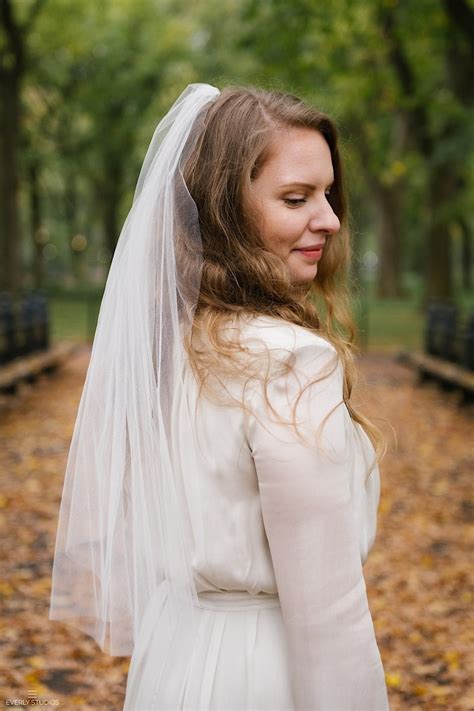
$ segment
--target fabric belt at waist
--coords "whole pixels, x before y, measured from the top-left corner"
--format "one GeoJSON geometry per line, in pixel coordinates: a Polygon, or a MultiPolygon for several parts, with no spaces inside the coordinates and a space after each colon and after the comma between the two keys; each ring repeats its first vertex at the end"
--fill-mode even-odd
{"type": "Polygon", "coordinates": [[[269,608],[280,607],[280,601],[278,593],[273,594],[262,592],[256,594],[252,594],[246,591],[204,591],[198,593],[199,602],[201,607],[209,609],[220,610],[239,610],[257,607],[258,608],[269,608]]]}

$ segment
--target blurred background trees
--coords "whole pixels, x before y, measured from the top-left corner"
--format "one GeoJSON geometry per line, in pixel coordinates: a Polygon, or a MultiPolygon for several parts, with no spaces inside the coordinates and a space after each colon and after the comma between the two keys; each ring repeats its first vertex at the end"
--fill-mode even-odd
{"type": "Polygon", "coordinates": [[[384,324],[379,340],[417,342],[424,305],[433,298],[472,305],[473,253],[472,241],[473,173],[472,115],[474,15],[473,3],[467,0],[334,0],[325,4],[306,0],[206,0],[193,4],[179,0],[106,0],[96,4],[78,0],[0,0],[0,236],[1,240],[0,291],[45,287],[55,300],[57,333],[84,331],[84,298],[90,298],[89,332],[93,327],[100,296],[121,226],[130,207],[142,158],[158,120],[188,83],[198,81],[216,84],[251,84],[298,93],[335,118],[340,130],[349,192],[354,256],[354,297],[364,329],[376,335],[384,324]]]}

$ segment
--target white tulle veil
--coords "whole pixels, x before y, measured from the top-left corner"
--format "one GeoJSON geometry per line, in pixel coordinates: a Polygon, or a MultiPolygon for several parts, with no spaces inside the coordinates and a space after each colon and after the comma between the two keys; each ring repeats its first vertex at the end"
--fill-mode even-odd
{"type": "Polygon", "coordinates": [[[218,88],[205,84],[191,84],[185,89],[156,128],[139,175],[133,203],[118,240],[101,305],[92,352],[72,438],[64,482],[52,574],[52,588],[49,618],[73,625],[93,637],[104,651],[115,656],[131,655],[149,607],[156,602],[157,591],[166,596],[166,615],[160,628],[162,657],[155,660],[157,678],[166,672],[167,658],[182,659],[184,677],[187,655],[186,636],[194,628],[193,618],[199,606],[183,518],[181,474],[175,464],[178,447],[187,445],[172,433],[172,416],[182,380],[185,357],[183,337],[191,327],[199,293],[202,263],[202,248],[197,209],[183,179],[182,169],[199,136],[208,107],[219,94],[218,88]],[[178,645],[182,656],[172,653],[172,645],[178,645]]]}

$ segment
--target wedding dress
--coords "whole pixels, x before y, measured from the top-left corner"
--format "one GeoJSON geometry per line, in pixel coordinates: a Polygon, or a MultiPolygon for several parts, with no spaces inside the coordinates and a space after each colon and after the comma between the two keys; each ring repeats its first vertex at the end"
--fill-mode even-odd
{"type": "MultiPolygon", "coordinates": [[[[373,457],[373,447],[363,429],[351,419],[343,402],[330,415],[322,431],[323,451],[302,444],[289,425],[277,422],[258,384],[244,394],[254,413],[215,403],[203,396],[197,401],[198,386],[188,366],[179,404],[173,415],[173,425],[178,432],[186,408],[196,410],[194,430],[179,433],[179,441],[188,443],[177,452],[175,464],[185,473],[182,504],[186,511],[186,535],[192,554],[194,577],[202,607],[196,620],[198,636],[186,674],[167,674],[165,679],[154,673],[154,660],[167,651],[158,630],[166,623],[166,583],[161,584],[147,607],[130,664],[124,711],[183,710],[193,711],[385,711],[389,708],[384,672],[368,604],[363,566],[375,541],[380,482],[377,466],[365,484],[366,473],[373,457]]],[[[314,379],[337,354],[333,346],[322,337],[274,317],[258,316],[241,323],[242,340],[252,351],[262,341],[275,353],[292,352],[298,380],[283,374],[270,382],[268,399],[277,412],[290,416],[290,405],[305,382],[314,379]]],[[[305,434],[313,430],[342,398],[342,372],[340,364],[326,380],[308,387],[296,410],[305,434]]]]}

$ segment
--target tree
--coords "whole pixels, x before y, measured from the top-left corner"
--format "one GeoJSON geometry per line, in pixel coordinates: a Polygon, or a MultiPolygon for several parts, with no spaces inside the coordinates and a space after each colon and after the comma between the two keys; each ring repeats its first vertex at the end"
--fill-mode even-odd
{"type": "Polygon", "coordinates": [[[33,40],[34,48],[40,59],[28,74],[29,91],[25,100],[30,121],[25,142],[30,147],[24,162],[39,162],[46,177],[42,184],[41,202],[45,204],[44,218],[54,226],[54,237],[64,261],[64,247],[73,265],[77,260],[72,239],[77,232],[84,235],[88,253],[93,245],[95,253],[112,257],[119,234],[121,222],[130,206],[134,185],[146,146],[161,115],[177,86],[182,90],[189,74],[189,81],[196,80],[190,59],[191,38],[197,27],[175,16],[165,2],[157,5],[146,0],[116,0],[90,5],[50,0],[51,12],[43,17],[33,40]]]}
{"type": "Polygon", "coordinates": [[[467,26],[472,25],[473,12],[460,0],[448,0],[443,4],[449,11],[448,17],[440,12],[438,6],[429,2],[423,13],[410,11],[409,16],[405,9],[396,4],[380,3],[379,18],[387,43],[390,60],[400,85],[404,112],[410,132],[426,165],[426,199],[429,215],[425,233],[426,299],[448,299],[453,297],[453,253],[450,227],[459,209],[459,193],[466,184],[466,156],[469,151],[470,118],[457,99],[467,100],[466,88],[472,80],[463,78],[467,69],[458,60],[464,53],[452,48],[450,37],[453,28],[452,19],[453,13],[461,22],[461,15],[467,26]],[[416,69],[418,65],[414,31],[426,30],[427,7],[433,14],[431,36],[438,55],[432,60],[432,74],[428,78],[416,69]],[[428,94],[428,87],[435,90],[437,94],[428,94]],[[455,14],[461,9],[465,11],[459,15],[455,14]]]}
{"type": "Polygon", "coordinates": [[[21,246],[22,238],[20,226],[18,197],[19,189],[19,137],[22,118],[21,105],[21,97],[22,83],[27,65],[31,59],[28,54],[27,43],[37,17],[45,3],[45,0],[35,0],[27,9],[26,19],[20,20],[13,8],[12,0],[0,0],[0,134],[0,289],[17,291],[21,288],[22,280],[21,246]]]}
{"type": "MultiPolygon", "coordinates": [[[[349,185],[351,195],[371,203],[379,260],[378,292],[380,296],[399,297],[402,293],[402,270],[413,264],[424,270],[425,296],[429,298],[448,298],[454,293],[453,252],[450,236],[457,223],[463,235],[463,253],[470,260],[469,223],[466,216],[472,203],[469,197],[468,156],[472,154],[472,78],[466,77],[472,56],[473,11],[464,0],[425,0],[401,3],[397,0],[377,0],[371,4],[360,0],[336,0],[324,6],[300,0],[288,4],[285,0],[248,0],[243,11],[244,28],[241,41],[259,60],[258,74],[265,80],[291,88],[337,117],[348,145],[348,157],[359,168],[360,184],[349,185]]],[[[464,283],[471,281],[464,268],[464,283]]]]}

